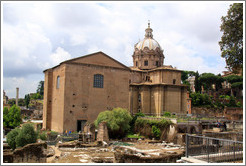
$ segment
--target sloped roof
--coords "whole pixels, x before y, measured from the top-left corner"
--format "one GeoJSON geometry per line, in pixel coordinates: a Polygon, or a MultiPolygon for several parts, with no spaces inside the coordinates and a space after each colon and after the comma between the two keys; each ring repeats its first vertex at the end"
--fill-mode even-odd
{"type": "MultiPolygon", "coordinates": [[[[61,65],[62,64],[67,64],[76,63],[97,65],[102,66],[106,66],[110,67],[126,69],[126,70],[130,70],[131,69],[118,61],[114,59],[108,55],[100,51],[98,52],[97,52],[83,56],[75,58],[61,62],[59,65],[53,67],[52,69],[53,69],[61,65]]],[[[46,71],[45,69],[44,72],[46,71]]]]}

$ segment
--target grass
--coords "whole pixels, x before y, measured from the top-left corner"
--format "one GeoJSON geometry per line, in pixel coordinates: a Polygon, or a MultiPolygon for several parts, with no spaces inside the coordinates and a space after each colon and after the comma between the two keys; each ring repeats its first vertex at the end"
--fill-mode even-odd
{"type": "Polygon", "coordinates": [[[126,138],[136,138],[134,139],[138,138],[136,139],[142,138],[144,137],[137,134],[130,134],[126,136],[128,137],[126,138]]]}

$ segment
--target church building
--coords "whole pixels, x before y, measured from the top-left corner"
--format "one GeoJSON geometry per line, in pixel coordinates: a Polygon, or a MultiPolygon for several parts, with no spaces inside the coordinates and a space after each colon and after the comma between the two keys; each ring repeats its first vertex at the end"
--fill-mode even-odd
{"type": "Polygon", "coordinates": [[[145,38],[139,42],[134,46],[133,61],[134,67],[128,67],[102,52],[98,52],[84,56],[65,61],[54,67],[44,71],[45,76],[44,89],[43,129],[48,129],[59,132],[70,131],[81,131],[86,123],[93,123],[96,119],[99,113],[107,110],[111,110],[116,107],[126,108],[132,115],[141,112],[147,115],[161,116],[166,111],[177,113],[186,114],[188,101],[187,90],[187,86],[181,84],[181,70],[178,70],[170,65],[168,66],[164,65],[164,61],[165,57],[162,49],[157,41],[153,37],[152,30],[149,23],[148,27],[145,31],[145,38]]]}

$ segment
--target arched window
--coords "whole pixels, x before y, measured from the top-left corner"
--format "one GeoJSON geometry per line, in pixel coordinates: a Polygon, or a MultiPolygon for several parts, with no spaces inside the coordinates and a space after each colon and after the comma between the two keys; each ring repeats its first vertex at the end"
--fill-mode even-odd
{"type": "Polygon", "coordinates": [[[100,74],[95,74],[94,77],[94,83],[93,87],[99,88],[103,88],[104,76],[100,74]]]}
{"type": "Polygon", "coordinates": [[[59,89],[60,83],[60,76],[57,76],[56,88],[59,89]]]}

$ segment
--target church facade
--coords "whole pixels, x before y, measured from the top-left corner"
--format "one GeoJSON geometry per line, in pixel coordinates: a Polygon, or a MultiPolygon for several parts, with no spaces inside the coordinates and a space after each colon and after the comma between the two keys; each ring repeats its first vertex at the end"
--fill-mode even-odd
{"type": "Polygon", "coordinates": [[[99,52],[73,59],[60,63],[59,65],[44,71],[45,76],[44,91],[43,124],[43,128],[59,132],[70,131],[82,131],[83,127],[86,123],[93,123],[100,112],[118,107],[126,108],[133,115],[139,112],[149,115],[161,116],[166,111],[174,113],[187,113],[187,103],[188,99],[186,86],[181,84],[181,71],[171,66],[163,65],[165,57],[159,43],[153,38],[151,26],[148,25],[144,39],[136,44],[133,56],[133,67],[128,67],[124,65],[102,52],[99,52]]]}

